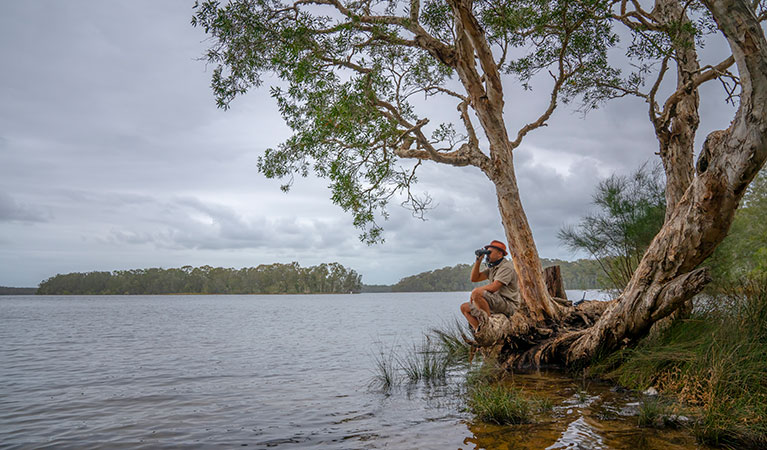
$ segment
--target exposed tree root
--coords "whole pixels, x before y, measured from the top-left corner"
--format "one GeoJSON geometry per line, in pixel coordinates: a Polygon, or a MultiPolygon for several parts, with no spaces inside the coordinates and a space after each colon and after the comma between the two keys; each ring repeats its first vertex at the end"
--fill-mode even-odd
{"type": "Polygon", "coordinates": [[[564,361],[563,344],[572,343],[597,321],[602,314],[614,301],[586,301],[577,305],[564,307],[558,321],[550,320],[535,322],[530,319],[524,306],[513,315],[508,317],[502,314],[493,314],[489,316],[483,311],[472,305],[471,314],[478,319],[480,326],[472,338],[464,337],[467,343],[483,350],[482,354],[494,356],[503,361],[506,367],[517,367],[522,368],[539,367],[543,364],[559,365],[558,361],[564,361]]]}

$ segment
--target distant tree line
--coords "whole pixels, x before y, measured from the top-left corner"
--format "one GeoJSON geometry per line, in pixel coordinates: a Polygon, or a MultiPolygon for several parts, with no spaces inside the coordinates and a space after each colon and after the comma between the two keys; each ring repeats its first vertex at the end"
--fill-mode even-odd
{"type": "Polygon", "coordinates": [[[37,288],[17,287],[12,287],[0,286],[0,295],[30,295],[35,294],[37,288]]]}
{"type": "Polygon", "coordinates": [[[308,294],[361,292],[361,276],[354,271],[345,267],[338,263],[328,263],[303,268],[296,262],[288,264],[273,264],[237,269],[206,266],[198,267],[187,266],[167,269],[157,268],[78,273],[60,274],[43,281],[37,290],[38,295],[66,295],[79,294],[83,295],[162,294],[188,293],[193,294],[308,294]]]}
{"type": "MultiPolygon", "coordinates": [[[[458,265],[425,272],[403,278],[394,285],[363,285],[363,292],[429,292],[452,291],[468,291],[484,283],[471,283],[469,277],[472,266],[468,264],[458,264],[458,265]]],[[[598,263],[592,260],[582,259],[572,262],[560,260],[541,259],[543,267],[559,265],[561,270],[563,281],[566,289],[597,289],[603,287],[603,278],[600,274],[601,269],[598,263]]]]}

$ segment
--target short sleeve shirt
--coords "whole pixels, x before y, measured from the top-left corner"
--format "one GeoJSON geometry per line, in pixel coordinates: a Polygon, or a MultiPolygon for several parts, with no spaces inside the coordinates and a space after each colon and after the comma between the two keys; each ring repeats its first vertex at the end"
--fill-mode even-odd
{"type": "Polygon", "coordinates": [[[499,281],[504,285],[497,291],[500,296],[513,303],[516,309],[521,305],[521,300],[518,283],[518,278],[512,263],[508,260],[504,258],[501,263],[496,266],[487,269],[481,272],[486,274],[490,282],[499,281]]]}

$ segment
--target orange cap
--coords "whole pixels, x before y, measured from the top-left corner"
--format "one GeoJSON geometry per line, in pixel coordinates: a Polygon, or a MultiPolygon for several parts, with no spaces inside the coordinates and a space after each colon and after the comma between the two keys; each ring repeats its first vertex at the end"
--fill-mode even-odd
{"type": "Polygon", "coordinates": [[[492,247],[502,251],[503,255],[506,256],[507,254],[506,247],[504,243],[502,242],[497,240],[493,240],[490,244],[485,246],[484,248],[487,249],[488,247],[492,247]]]}

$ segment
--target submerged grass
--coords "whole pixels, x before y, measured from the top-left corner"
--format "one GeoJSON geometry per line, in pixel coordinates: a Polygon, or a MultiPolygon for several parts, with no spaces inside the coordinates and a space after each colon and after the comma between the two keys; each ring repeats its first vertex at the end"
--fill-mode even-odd
{"type": "Polygon", "coordinates": [[[657,428],[675,428],[681,426],[684,422],[680,419],[684,416],[677,414],[677,410],[672,403],[665,399],[655,396],[644,398],[640,405],[637,417],[637,422],[640,427],[657,428]]]}
{"type": "Polygon", "coordinates": [[[447,354],[434,344],[428,338],[419,346],[414,345],[411,350],[405,356],[398,359],[400,366],[408,380],[413,383],[423,380],[428,382],[443,381],[445,380],[449,363],[449,358],[447,354]]]}
{"type": "Polygon", "coordinates": [[[531,423],[534,415],[551,409],[551,402],[524,394],[521,390],[503,383],[476,383],[469,388],[467,404],[470,411],[481,421],[503,425],[510,424],[531,423]]]}
{"type": "Polygon", "coordinates": [[[471,348],[465,341],[470,332],[467,324],[463,324],[456,319],[440,328],[434,328],[425,333],[422,343],[413,346],[403,352],[399,352],[394,348],[379,349],[374,355],[374,374],[370,385],[385,391],[404,382],[411,384],[420,382],[435,383],[444,382],[451,367],[463,366],[468,363],[471,348]]]}
{"type": "MultiPolygon", "coordinates": [[[[760,278],[721,288],[718,292],[699,301],[691,318],[673,323],[667,328],[649,336],[635,348],[616,353],[597,362],[590,372],[612,379],[625,386],[638,389],[654,386],[663,394],[675,397],[681,404],[693,407],[698,417],[692,426],[692,431],[700,441],[710,444],[738,448],[767,448],[767,337],[767,278],[760,278]]],[[[654,413],[651,407],[647,413],[648,419],[654,413]]]]}
{"type": "Polygon", "coordinates": [[[375,368],[373,378],[371,381],[371,385],[385,391],[389,391],[392,387],[398,383],[398,378],[397,369],[395,365],[395,354],[392,349],[388,351],[382,348],[374,355],[374,360],[375,368]]]}
{"type": "Polygon", "coordinates": [[[552,404],[550,400],[526,393],[513,385],[512,373],[506,370],[495,361],[491,359],[487,359],[469,370],[466,375],[467,397],[466,403],[469,411],[480,421],[502,425],[528,423],[533,422],[535,415],[552,409],[552,404]]]}

